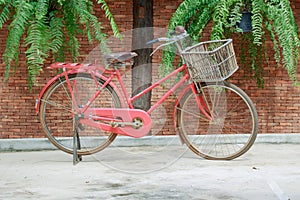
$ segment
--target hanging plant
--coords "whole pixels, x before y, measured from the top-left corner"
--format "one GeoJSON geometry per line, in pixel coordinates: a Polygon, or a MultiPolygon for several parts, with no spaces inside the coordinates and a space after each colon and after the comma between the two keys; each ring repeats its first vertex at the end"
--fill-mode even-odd
{"type": "MultiPolygon", "coordinates": [[[[267,33],[271,38],[275,53],[274,57],[278,65],[283,65],[287,71],[288,75],[295,85],[299,85],[296,79],[297,67],[300,56],[299,50],[300,44],[298,30],[290,4],[288,0],[236,0],[185,0],[180,5],[169,22],[169,29],[172,30],[178,25],[182,25],[186,27],[188,32],[194,39],[199,40],[202,32],[208,23],[212,20],[212,29],[211,40],[217,40],[230,37],[232,33],[243,35],[248,33],[249,48],[247,53],[250,60],[252,75],[256,78],[258,86],[263,86],[263,61],[266,53],[264,37],[267,33]],[[238,27],[242,17],[242,12],[246,10],[252,12],[252,32],[247,33],[243,33],[242,29],[238,27]]],[[[171,64],[175,56],[173,52],[164,51],[162,62],[162,66],[167,70],[171,68],[171,64]]]]}
{"type": "MultiPolygon", "coordinates": [[[[17,66],[19,58],[19,49],[22,37],[24,37],[24,41],[26,48],[26,63],[29,72],[28,79],[31,87],[36,82],[36,78],[40,73],[46,59],[52,54],[56,60],[63,61],[68,50],[74,62],[79,55],[79,47],[78,37],[82,34],[86,34],[90,43],[94,40],[100,43],[100,46],[103,51],[108,51],[106,44],[106,36],[102,31],[101,23],[93,12],[94,4],[92,0],[5,0],[0,0],[0,29],[6,22],[10,22],[8,29],[9,32],[6,43],[6,47],[3,55],[3,59],[6,65],[5,80],[9,77],[10,70],[13,65],[17,66]]],[[[96,3],[101,5],[101,7],[105,12],[106,16],[110,22],[114,35],[120,37],[119,31],[105,0],[97,0],[96,3]]]]}

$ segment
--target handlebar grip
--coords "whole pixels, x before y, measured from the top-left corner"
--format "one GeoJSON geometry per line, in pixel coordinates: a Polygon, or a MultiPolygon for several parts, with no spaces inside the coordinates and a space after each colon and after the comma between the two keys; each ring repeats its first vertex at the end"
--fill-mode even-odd
{"type": "Polygon", "coordinates": [[[157,37],[156,39],[154,39],[150,41],[147,42],[146,45],[150,45],[160,41],[158,39],[157,37]]]}

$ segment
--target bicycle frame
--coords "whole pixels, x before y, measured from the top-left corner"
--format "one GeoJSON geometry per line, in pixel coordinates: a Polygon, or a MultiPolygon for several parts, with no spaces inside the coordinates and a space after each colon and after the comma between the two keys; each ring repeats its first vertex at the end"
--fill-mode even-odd
{"type": "MultiPolygon", "coordinates": [[[[120,82],[122,89],[123,93],[124,93],[128,104],[130,108],[133,108],[133,102],[141,97],[168,80],[172,77],[176,76],[179,73],[183,71],[186,71],[186,67],[187,66],[183,65],[182,66],[177,69],[176,69],[171,73],[165,77],[159,80],[150,86],[134,96],[130,98],[127,93],[126,89],[121,76],[118,77],[118,81],[120,82]]],[[[176,91],[175,90],[179,88],[183,83],[189,79],[189,77],[188,73],[185,73],[185,74],[175,85],[158,100],[155,104],[151,106],[147,112],[149,114],[150,114],[160,105],[172,94],[176,91]]]]}
{"type": "MultiPolygon", "coordinates": [[[[58,79],[64,76],[74,104],[76,109],[73,114],[75,113],[79,113],[80,123],[86,124],[103,130],[134,137],[141,137],[147,134],[151,128],[151,119],[150,114],[159,106],[185,82],[190,80],[186,65],[184,64],[180,67],[176,69],[165,77],[159,80],[150,86],[134,96],[130,97],[127,91],[119,69],[112,70],[99,66],[94,65],[72,64],[56,63],[48,67],[53,69],[62,68],[64,73],[58,75],[48,82],[48,83],[43,89],[39,96],[39,98],[36,103],[36,112],[39,113],[40,100],[47,89],[58,79]],[[75,99],[73,90],[70,82],[68,78],[68,74],[75,74],[77,73],[89,73],[95,81],[95,84],[99,84],[99,89],[83,107],[79,108],[75,99]],[[133,106],[133,102],[168,80],[172,77],[176,77],[179,72],[183,72],[183,75],[179,81],[168,91],[154,104],[150,107],[148,111],[144,111],[140,109],[135,109],[133,106]],[[118,109],[88,108],[98,96],[101,95],[101,91],[108,85],[112,86],[120,98],[122,92],[125,97],[126,103],[122,102],[122,109],[118,109]],[[140,119],[144,123],[143,127],[135,128],[133,127],[135,119],[140,119]],[[121,93],[113,81],[115,76],[120,84],[121,88],[121,93]],[[102,78],[105,82],[101,85],[97,82],[96,77],[102,78]],[[123,122],[117,119],[119,117],[123,118],[123,122]],[[113,123],[120,124],[112,126],[113,123]],[[101,123],[101,121],[105,121],[107,123],[101,123]],[[125,108],[127,104],[129,108],[125,108]],[[93,112],[93,116],[91,116],[93,112]]],[[[209,119],[211,119],[210,114],[206,112],[205,107],[199,95],[195,95],[197,104],[202,113],[209,119]]],[[[179,95],[179,101],[177,101],[176,106],[185,93],[187,89],[191,88],[194,94],[198,94],[197,89],[192,81],[179,95]]]]}

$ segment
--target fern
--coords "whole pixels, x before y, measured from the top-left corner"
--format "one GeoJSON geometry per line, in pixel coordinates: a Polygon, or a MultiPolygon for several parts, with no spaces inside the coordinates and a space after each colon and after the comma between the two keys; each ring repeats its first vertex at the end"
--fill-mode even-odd
{"type": "MultiPolygon", "coordinates": [[[[241,29],[237,28],[236,25],[241,19],[241,11],[246,8],[252,12],[252,32],[249,36],[250,41],[249,46],[249,52],[252,74],[257,79],[257,83],[260,87],[264,83],[263,74],[263,54],[267,57],[265,47],[265,31],[268,31],[274,45],[275,59],[278,64],[283,63],[288,73],[290,78],[296,85],[300,85],[296,79],[297,67],[300,56],[300,42],[298,28],[290,4],[288,0],[238,0],[217,0],[209,1],[185,0],[178,8],[169,22],[169,28],[173,30],[175,26],[180,25],[189,26],[187,30],[195,40],[200,39],[202,30],[211,19],[213,22],[211,39],[216,40],[228,37],[228,33],[235,32],[240,33],[241,29]],[[207,16],[207,14],[212,16],[207,16]]],[[[164,52],[162,64],[168,67],[172,67],[172,62],[174,58],[174,54],[164,52]]],[[[242,53],[246,53],[245,48],[243,48],[242,53]]],[[[243,59],[245,61],[245,55],[243,59]]]]}
{"type": "MultiPolygon", "coordinates": [[[[253,78],[257,79],[256,80],[257,86],[261,88],[264,86],[263,69],[263,62],[262,64],[263,57],[263,46],[261,45],[250,45],[249,52],[251,68],[250,72],[253,74],[253,78]]],[[[254,44],[255,36],[251,35],[250,38],[250,42],[254,44]]]]}
{"type": "MultiPolygon", "coordinates": [[[[66,57],[66,52],[69,51],[72,59],[76,61],[79,55],[80,44],[77,37],[82,37],[82,34],[86,34],[90,43],[96,39],[100,44],[103,51],[107,52],[108,48],[106,44],[106,36],[102,31],[101,23],[93,13],[94,1],[90,0],[37,0],[33,1],[23,0],[0,0],[0,29],[6,22],[12,21],[8,27],[9,31],[6,44],[6,48],[3,55],[3,59],[6,65],[5,80],[9,77],[10,68],[13,64],[17,67],[19,58],[19,49],[21,42],[21,38],[24,37],[26,60],[26,64],[28,68],[28,75],[29,85],[31,86],[35,83],[36,79],[43,67],[45,61],[51,54],[56,60],[63,61],[66,57]]],[[[109,10],[108,6],[104,0],[98,0],[97,3],[101,3],[106,15],[110,22],[114,33],[117,37],[120,37],[117,25],[115,23],[112,15],[109,10]]]]}
{"type": "Polygon", "coordinates": [[[0,28],[4,27],[3,26],[3,24],[5,24],[9,18],[11,13],[10,6],[11,8],[11,4],[9,3],[7,3],[2,10],[1,14],[0,15],[0,28]]]}
{"type": "Polygon", "coordinates": [[[212,8],[216,6],[216,3],[213,2],[207,5],[203,6],[203,11],[199,13],[198,17],[191,23],[189,28],[187,30],[190,34],[193,39],[196,40],[201,37],[201,34],[203,30],[206,26],[210,20],[211,16],[213,12],[212,13],[212,8]]]}
{"type": "Polygon", "coordinates": [[[228,19],[230,15],[230,11],[233,4],[234,6],[234,3],[238,2],[238,0],[220,0],[214,11],[214,13],[212,17],[213,21],[212,33],[211,38],[213,40],[221,40],[219,39],[225,38],[225,31],[229,26],[228,19]]]}
{"type": "Polygon", "coordinates": [[[64,11],[65,9],[64,16],[64,21],[65,21],[67,25],[66,26],[67,36],[68,34],[69,39],[67,42],[67,43],[70,48],[69,48],[73,62],[77,62],[77,58],[79,55],[79,48],[80,48],[78,40],[76,36],[78,33],[79,35],[80,26],[77,24],[76,19],[75,10],[78,5],[76,5],[75,1],[69,1],[64,4],[64,11]]]}
{"type": "Polygon", "coordinates": [[[263,0],[253,0],[252,3],[252,33],[254,37],[253,42],[253,44],[260,45],[262,44],[261,39],[262,41],[262,35],[263,37],[264,33],[262,26],[263,19],[262,12],[264,11],[263,4],[264,3],[263,0]]]}
{"type": "Polygon", "coordinates": [[[23,34],[24,33],[32,12],[33,8],[33,6],[26,1],[24,0],[14,1],[16,8],[16,13],[13,20],[10,25],[9,28],[9,32],[8,37],[6,43],[6,48],[3,57],[6,65],[5,80],[9,77],[10,70],[11,66],[11,63],[13,60],[18,61],[19,49],[20,44],[20,40],[23,34]]]}
{"type": "Polygon", "coordinates": [[[281,1],[278,3],[271,1],[268,6],[268,15],[272,21],[277,37],[278,35],[278,40],[282,49],[283,61],[285,67],[289,75],[291,80],[296,84],[299,82],[296,79],[298,59],[299,59],[299,47],[300,49],[299,40],[299,36],[297,37],[298,33],[296,29],[296,25],[291,11],[289,5],[289,1],[281,1]]]}
{"type": "MultiPolygon", "coordinates": [[[[184,0],[180,5],[170,20],[168,30],[173,31],[176,26],[180,25],[185,26],[191,35],[193,39],[199,38],[203,29],[209,21],[212,13],[213,8],[219,0],[184,0]],[[194,19],[190,18],[194,17],[194,19]]],[[[166,74],[170,72],[173,68],[172,62],[175,58],[176,48],[173,46],[167,46],[163,52],[162,59],[162,63],[160,66],[160,74],[166,74]]]]}
{"type": "Polygon", "coordinates": [[[114,20],[112,13],[111,13],[107,4],[104,0],[97,0],[98,5],[99,4],[102,4],[101,8],[105,11],[105,14],[108,19],[109,19],[111,27],[115,37],[119,38],[120,40],[122,37],[118,29],[118,27],[114,20]]]}
{"type": "MultiPolygon", "coordinates": [[[[232,5],[232,7],[228,20],[229,18],[229,24],[228,22],[227,28],[233,27],[237,27],[236,26],[241,20],[242,15],[241,12],[241,7],[245,6],[244,5],[243,1],[241,0],[237,1],[232,5]]],[[[240,32],[242,31],[237,28],[235,29],[239,32],[240,32]]]]}
{"type": "MultiPolygon", "coordinates": [[[[109,52],[108,48],[106,44],[106,36],[101,30],[103,29],[100,22],[99,22],[97,17],[92,14],[91,13],[89,9],[90,7],[86,2],[85,0],[77,0],[73,2],[79,6],[75,6],[75,11],[77,15],[78,15],[80,19],[80,23],[85,24],[87,24],[86,29],[88,37],[90,37],[90,42],[91,40],[92,34],[96,40],[100,43],[100,47],[104,53],[105,53],[109,52]],[[93,35],[91,32],[90,27],[90,25],[92,29],[93,35]]],[[[107,6],[107,4],[103,4],[102,8],[106,9],[105,10],[106,15],[112,24],[113,24],[114,21],[112,16],[107,6]]],[[[115,35],[120,38],[120,37],[119,33],[115,26],[111,28],[113,29],[115,35]]]]}
{"type": "Polygon", "coordinates": [[[110,51],[106,43],[106,35],[100,30],[102,29],[101,25],[98,21],[97,17],[93,16],[90,16],[91,26],[93,27],[94,35],[95,39],[99,42],[100,42],[100,49],[105,53],[109,53],[110,51]]]}
{"type": "Polygon", "coordinates": [[[48,40],[49,41],[47,28],[44,24],[39,21],[36,21],[31,23],[28,29],[28,36],[27,38],[26,36],[25,43],[28,48],[26,52],[26,62],[28,66],[29,75],[29,79],[30,83],[34,83],[35,81],[35,77],[39,74],[42,69],[42,64],[44,63],[45,59],[47,56],[49,51],[49,47],[47,44],[48,40]]]}
{"type": "Polygon", "coordinates": [[[63,44],[64,40],[63,23],[63,19],[58,17],[54,17],[52,16],[50,20],[50,35],[51,39],[50,48],[53,53],[57,53],[59,51],[63,44]]]}
{"type": "Polygon", "coordinates": [[[174,14],[172,18],[169,23],[169,30],[173,31],[175,27],[179,25],[187,25],[192,16],[194,16],[197,12],[197,10],[203,8],[203,5],[206,5],[208,2],[204,0],[185,0],[184,2],[180,4],[180,5],[174,14]]]}
{"type": "Polygon", "coordinates": [[[35,18],[38,20],[40,20],[45,17],[48,11],[48,8],[49,0],[38,0],[36,4],[35,13],[35,18]]]}
{"type": "Polygon", "coordinates": [[[270,35],[270,37],[273,43],[273,48],[275,52],[274,57],[276,62],[279,63],[281,62],[281,55],[280,48],[278,43],[278,39],[277,41],[276,37],[273,27],[269,21],[266,21],[266,28],[268,31],[270,35]]]}

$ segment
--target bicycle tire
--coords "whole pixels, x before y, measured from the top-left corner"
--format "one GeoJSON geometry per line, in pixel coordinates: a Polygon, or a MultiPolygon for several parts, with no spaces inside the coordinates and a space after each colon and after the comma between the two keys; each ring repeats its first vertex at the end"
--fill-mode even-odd
{"type": "MultiPolygon", "coordinates": [[[[59,149],[69,154],[73,154],[73,140],[74,130],[73,126],[74,120],[74,114],[72,117],[73,108],[70,91],[67,87],[67,82],[65,77],[61,77],[49,87],[41,99],[40,114],[40,119],[43,129],[51,143],[59,149]]],[[[99,152],[108,146],[116,138],[117,134],[108,132],[105,132],[98,129],[79,124],[76,130],[77,130],[79,137],[80,147],[77,151],[77,155],[88,155],[99,152]]],[[[74,91],[74,95],[78,104],[82,103],[83,106],[98,89],[93,78],[92,78],[90,74],[82,73],[68,75],[68,79],[69,79],[74,91]]],[[[121,103],[117,94],[111,86],[107,85],[102,91],[100,95],[95,100],[90,107],[121,107],[121,103]]],[[[101,78],[97,78],[98,83],[102,85],[105,81],[101,78]]]]}
{"type": "Polygon", "coordinates": [[[242,155],[248,151],[255,141],[258,130],[258,116],[254,104],[245,92],[236,86],[227,82],[221,83],[203,83],[200,85],[201,91],[198,95],[205,101],[208,106],[204,107],[210,113],[214,119],[209,121],[200,110],[197,105],[195,97],[191,89],[187,90],[180,101],[179,105],[177,108],[177,127],[181,138],[186,145],[196,154],[206,159],[213,160],[232,160],[242,155]]]}

